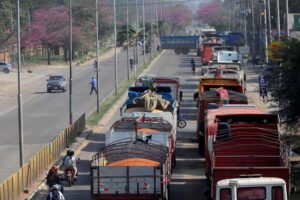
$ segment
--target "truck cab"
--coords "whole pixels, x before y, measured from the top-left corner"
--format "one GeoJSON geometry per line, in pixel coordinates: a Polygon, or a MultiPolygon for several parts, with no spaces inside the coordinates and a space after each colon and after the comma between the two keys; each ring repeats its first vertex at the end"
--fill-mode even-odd
{"type": "Polygon", "coordinates": [[[284,180],[280,178],[268,177],[250,177],[248,178],[239,178],[227,179],[221,180],[217,182],[216,191],[216,200],[232,200],[245,199],[268,200],[287,200],[286,184],[284,180]]]}

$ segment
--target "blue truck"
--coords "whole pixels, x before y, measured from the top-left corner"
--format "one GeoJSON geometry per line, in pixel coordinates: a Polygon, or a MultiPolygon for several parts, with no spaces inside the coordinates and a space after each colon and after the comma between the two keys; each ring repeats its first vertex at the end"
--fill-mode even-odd
{"type": "Polygon", "coordinates": [[[160,36],[161,48],[164,49],[172,49],[174,50],[176,54],[187,54],[191,51],[189,50],[194,50],[198,52],[200,49],[200,36],[162,36],[161,38],[160,36]]]}
{"type": "Polygon", "coordinates": [[[229,34],[228,32],[227,42],[225,42],[226,45],[231,46],[242,46],[245,39],[245,37],[243,33],[237,32],[230,32],[229,34]]]}

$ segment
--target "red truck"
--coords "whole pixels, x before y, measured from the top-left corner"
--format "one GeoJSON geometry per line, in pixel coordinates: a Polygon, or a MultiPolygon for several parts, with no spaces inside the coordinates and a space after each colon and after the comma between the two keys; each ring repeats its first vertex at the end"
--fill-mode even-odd
{"type": "Polygon", "coordinates": [[[204,125],[206,110],[210,107],[220,102],[220,97],[216,91],[216,89],[222,87],[228,90],[229,98],[229,104],[248,104],[247,96],[243,93],[244,89],[239,80],[238,79],[220,78],[202,78],[199,83],[198,93],[199,94],[195,93],[198,108],[197,119],[197,129],[196,133],[199,143],[199,154],[204,156],[204,149],[205,143],[204,136],[205,132],[204,125]]]}
{"type": "Polygon", "coordinates": [[[204,42],[202,46],[202,65],[208,65],[209,61],[213,59],[213,51],[212,47],[217,46],[222,46],[222,44],[221,43],[211,42],[204,42]]]}
{"type": "MultiPolygon", "coordinates": [[[[277,115],[272,114],[268,114],[252,106],[246,105],[226,105],[216,109],[208,110],[206,115],[205,128],[206,133],[205,138],[206,143],[205,150],[205,163],[207,180],[210,184],[210,192],[209,197],[217,200],[229,198],[220,198],[216,199],[216,196],[220,197],[220,194],[217,194],[216,185],[221,183],[224,180],[232,179],[243,180],[243,177],[261,176],[265,178],[274,178],[274,182],[273,186],[276,187],[276,183],[277,179],[285,181],[285,188],[281,188],[282,191],[289,191],[290,183],[290,172],[288,156],[288,149],[284,139],[278,132],[277,122],[277,115]]],[[[258,190],[263,187],[259,185],[259,180],[256,185],[252,183],[248,182],[248,188],[246,185],[241,191],[247,196],[242,199],[261,199],[256,198],[254,188],[258,190]]],[[[261,198],[270,200],[277,199],[286,199],[286,194],[281,193],[279,197],[273,195],[274,198],[261,198]],[[280,198],[283,194],[285,198],[280,198]]],[[[239,190],[228,193],[239,196],[239,190]]]]}

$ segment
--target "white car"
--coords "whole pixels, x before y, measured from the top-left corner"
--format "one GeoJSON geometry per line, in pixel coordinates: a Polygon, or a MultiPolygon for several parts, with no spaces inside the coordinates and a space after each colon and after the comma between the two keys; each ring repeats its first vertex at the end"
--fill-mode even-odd
{"type": "Polygon", "coordinates": [[[5,73],[9,73],[11,71],[12,67],[12,65],[6,62],[0,61],[0,71],[3,71],[5,73]]]}

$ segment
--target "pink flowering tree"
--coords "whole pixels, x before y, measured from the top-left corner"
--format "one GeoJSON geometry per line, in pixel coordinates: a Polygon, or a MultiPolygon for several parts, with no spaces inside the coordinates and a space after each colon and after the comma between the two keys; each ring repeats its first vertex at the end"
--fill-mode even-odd
{"type": "MultiPolygon", "coordinates": [[[[62,6],[46,9],[41,9],[37,10],[33,13],[32,22],[29,33],[25,37],[23,42],[23,46],[26,47],[30,45],[41,44],[47,49],[48,63],[50,66],[51,62],[51,50],[55,48],[60,48],[61,46],[64,50],[65,56],[66,59],[66,55],[69,50],[69,15],[67,7],[62,6]]],[[[81,31],[78,26],[73,26],[73,42],[74,50],[80,46],[80,42],[83,36],[81,31]]]]}
{"type": "Polygon", "coordinates": [[[228,15],[229,17],[228,10],[224,9],[222,2],[218,1],[214,1],[204,4],[202,4],[199,8],[197,12],[197,18],[205,23],[209,24],[209,25],[214,27],[219,31],[223,31],[227,29],[229,20],[228,15]]]}
{"type": "Polygon", "coordinates": [[[171,7],[169,16],[170,22],[169,26],[170,28],[170,33],[172,34],[176,32],[181,32],[179,31],[185,30],[185,28],[191,24],[192,20],[192,14],[188,7],[183,4],[178,4],[174,7],[171,7]]]}

